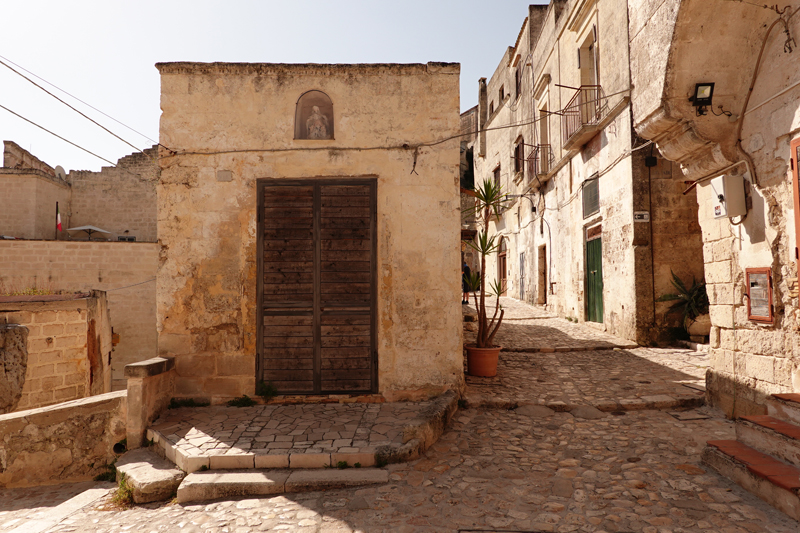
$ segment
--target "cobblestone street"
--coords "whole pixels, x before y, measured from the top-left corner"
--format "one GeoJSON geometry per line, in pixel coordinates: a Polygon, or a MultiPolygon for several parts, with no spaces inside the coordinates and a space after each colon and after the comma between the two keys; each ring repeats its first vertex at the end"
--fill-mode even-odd
{"type": "MultiPolygon", "coordinates": [[[[797,533],[800,525],[700,463],[700,454],[707,439],[734,439],[734,424],[709,408],[653,410],[644,398],[700,394],[707,355],[687,349],[639,349],[554,352],[503,352],[498,379],[468,378],[467,407],[458,411],[440,440],[415,462],[389,465],[390,483],[373,487],[185,505],[169,502],[143,505],[124,510],[115,509],[106,496],[59,515],[58,509],[77,493],[76,486],[8,490],[0,493],[0,531],[99,532],[222,532],[277,531],[320,532],[402,532],[511,531],[680,533],[685,532],[754,533],[762,532],[797,533]],[[45,529],[24,528],[46,513],[46,505],[58,520],[45,529]],[[607,413],[592,408],[608,401],[607,413]],[[471,407],[482,402],[494,408],[471,407]]],[[[552,328],[561,331],[578,331],[584,340],[594,330],[552,317],[552,328]]],[[[535,313],[535,308],[517,306],[517,312],[535,313]]],[[[608,343],[620,341],[606,336],[608,343]]]]}

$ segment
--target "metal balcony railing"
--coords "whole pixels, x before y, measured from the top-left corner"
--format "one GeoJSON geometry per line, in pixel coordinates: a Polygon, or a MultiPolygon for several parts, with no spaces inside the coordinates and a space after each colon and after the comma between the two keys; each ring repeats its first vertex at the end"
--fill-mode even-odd
{"type": "Polygon", "coordinates": [[[553,152],[550,145],[533,145],[527,160],[527,176],[528,182],[533,181],[537,176],[547,174],[553,166],[554,162],[553,152]]]}
{"type": "Polygon", "coordinates": [[[583,132],[598,124],[604,117],[607,112],[607,106],[601,86],[597,85],[582,85],[576,92],[562,113],[562,140],[565,148],[575,144],[578,136],[583,132]]]}

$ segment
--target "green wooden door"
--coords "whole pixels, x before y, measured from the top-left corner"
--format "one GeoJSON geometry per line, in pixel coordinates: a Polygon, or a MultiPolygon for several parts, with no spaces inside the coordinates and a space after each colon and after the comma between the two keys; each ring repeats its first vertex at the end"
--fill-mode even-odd
{"type": "Polygon", "coordinates": [[[603,285],[602,262],[602,239],[599,237],[587,241],[586,246],[587,305],[587,321],[603,323],[603,285]]]}

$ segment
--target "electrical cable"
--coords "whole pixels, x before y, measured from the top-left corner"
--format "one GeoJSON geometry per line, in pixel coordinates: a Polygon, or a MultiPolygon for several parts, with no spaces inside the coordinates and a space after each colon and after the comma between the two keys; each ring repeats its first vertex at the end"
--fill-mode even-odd
{"type": "Polygon", "coordinates": [[[32,80],[16,70],[0,59],[0,64],[1,64],[32,84],[57,100],[85,118],[105,131],[134,149],[139,152],[143,152],[143,150],[132,144],[110,130],[82,112],[60,98],[32,80]]]}
{"type": "Polygon", "coordinates": [[[127,125],[97,108],[75,96],[63,89],[48,81],[29,70],[1,55],[0,58],[1,59],[13,65],[50,86],[69,96],[79,102],[94,110],[142,137],[155,144],[163,147],[169,150],[169,148],[161,144],[157,141],[127,125]]]}
{"type": "Polygon", "coordinates": [[[145,281],[125,286],[111,289],[102,289],[106,292],[110,292],[124,289],[144,284],[149,283],[158,279],[154,277],[145,281]]]}
{"type": "Polygon", "coordinates": [[[4,106],[0,104],[0,108],[1,108],[9,112],[27,122],[62,140],[69,144],[74,146],[116,167],[116,164],[107,159],[102,157],[79,145],[55,133],[32,121],[4,106]]]}

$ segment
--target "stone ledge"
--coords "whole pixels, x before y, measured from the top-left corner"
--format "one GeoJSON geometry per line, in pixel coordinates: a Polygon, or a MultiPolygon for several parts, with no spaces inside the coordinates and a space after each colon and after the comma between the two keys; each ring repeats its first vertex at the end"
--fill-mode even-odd
{"type": "Polygon", "coordinates": [[[124,371],[124,375],[129,378],[144,378],[158,375],[170,371],[174,366],[174,358],[170,357],[156,357],[147,360],[126,365],[124,371]]]}
{"type": "Polygon", "coordinates": [[[380,469],[354,469],[340,470],[324,469],[288,471],[284,470],[236,471],[217,471],[199,472],[188,475],[178,487],[177,498],[179,503],[211,500],[223,498],[249,496],[266,496],[279,494],[348,488],[360,486],[387,483],[389,479],[388,471],[380,469]]]}
{"type": "Polygon", "coordinates": [[[135,503],[145,503],[159,501],[167,499],[174,494],[186,474],[147,448],[142,448],[125,453],[116,463],[118,482],[122,474],[133,489],[133,498],[135,503]]]}

